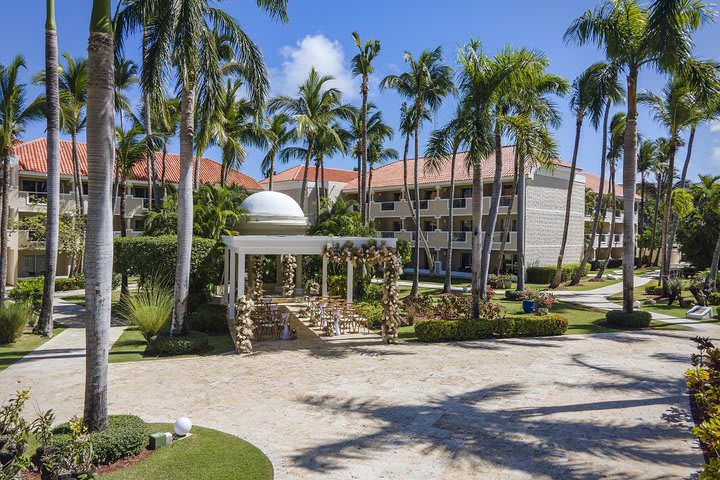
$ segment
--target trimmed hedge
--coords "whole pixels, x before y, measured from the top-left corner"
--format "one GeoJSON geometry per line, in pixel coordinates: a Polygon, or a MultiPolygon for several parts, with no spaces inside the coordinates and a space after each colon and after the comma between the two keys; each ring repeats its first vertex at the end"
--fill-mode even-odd
{"type": "Polygon", "coordinates": [[[519,301],[523,299],[523,291],[517,290],[506,290],[504,295],[507,300],[514,301],[519,301]]]}
{"type": "MultiPolygon", "coordinates": [[[[527,279],[528,283],[538,283],[542,284],[551,282],[555,273],[555,267],[551,266],[545,267],[528,267],[526,271],[527,279]]],[[[561,275],[561,281],[569,281],[574,275],[579,268],[579,264],[566,264],[568,265],[563,265],[561,275]]],[[[586,265],[584,274],[588,273],[590,269],[590,265],[586,265]]]]}
{"type": "Polygon", "coordinates": [[[720,305],[720,292],[712,292],[708,295],[707,300],[709,305],[720,305]]]}
{"type": "Polygon", "coordinates": [[[190,314],[188,320],[188,328],[191,330],[211,334],[224,334],[229,333],[229,328],[227,320],[227,307],[219,304],[205,304],[198,307],[196,311],[190,314]]]}
{"type": "MultiPolygon", "coordinates": [[[[130,458],[139,454],[145,447],[149,431],[146,424],[139,417],[132,415],[111,415],[108,419],[108,428],[103,431],[90,433],[89,438],[93,448],[93,464],[110,464],[122,459],[130,458]]],[[[59,447],[70,440],[70,428],[69,423],[64,423],[53,429],[52,443],[59,447]]]]}
{"type": "Polygon", "coordinates": [[[382,303],[379,301],[375,301],[371,302],[368,301],[364,302],[359,302],[355,304],[359,314],[367,320],[368,328],[371,329],[378,329],[382,326],[384,310],[382,303]]]}
{"type": "Polygon", "coordinates": [[[568,319],[558,315],[549,314],[551,315],[541,316],[519,315],[513,317],[515,324],[514,336],[522,337],[556,336],[565,334],[568,328],[568,319]]]}
{"type": "Polygon", "coordinates": [[[637,310],[632,313],[626,313],[621,310],[613,310],[607,312],[606,317],[607,323],[612,326],[626,328],[645,328],[650,325],[652,318],[651,313],[646,311],[637,310]]]}
{"type": "Polygon", "coordinates": [[[663,290],[662,286],[654,284],[649,284],[644,287],[644,289],[646,294],[649,295],[661,295],[663,294],[663,290]]]}
{"type": "Polygon", "coordinates": [[[191,354],[201,352],[207,349],[208,345],[208,336],[204,333],[190,330],[185,335],[172,337],[167,334],[160,334],[150,340],[150,346],[153,352],[162,355],[173,356],[191,354]]]}
{"type": "Polygon", "coordinates": [[[498,338],[538,336],[553,336],[565,334],[568,327],[568,320],[557,315],[538,316],[522,315],[514,315],[499,318],[495,320],[445,320],[435,319],[418,322],[415,326],[415,332],[419,340],[423,342],[437,342],[459,340],[472,340],[490,338],[498,338]]]}

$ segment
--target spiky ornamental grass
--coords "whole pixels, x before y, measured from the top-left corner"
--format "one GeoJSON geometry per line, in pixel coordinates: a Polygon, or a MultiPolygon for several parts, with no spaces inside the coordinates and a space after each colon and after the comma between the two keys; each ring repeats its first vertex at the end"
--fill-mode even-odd
{"type": "Polygon", "coordinates": [[[14,343],[22,334],[27,326],[34,317],[35,314],[31,305],[23,302],[13,303],[8,302],[2,307],[0,307],[0,344],[14,343]]]}
{"type": "Polygon", "coordinates": [[[173,292],[164,286],[163,282],[158,279],[150,279],[140,291],[123,299],[120,308],[120,315],[136,326],[148,342],[162,330],[168,323],[173,310],[174,302],[173,292]]]}

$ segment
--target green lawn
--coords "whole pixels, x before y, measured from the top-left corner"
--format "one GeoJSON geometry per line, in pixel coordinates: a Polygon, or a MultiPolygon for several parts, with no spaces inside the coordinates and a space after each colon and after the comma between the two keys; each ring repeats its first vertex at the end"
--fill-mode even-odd
{"type": "MultiPolygon", "coordinates": [[[[253,445],[237,437],[211,429],[193,426],[190,436],[154,452],[146,459],[127,468],[100,475],[101,480],[154,480],[161,479],[186,480],[204,479],[223,480],[271,480],[273,476],[273,466],[265,454],[253,445]]],[[[152,432],[173,431],[173,424],[148,424],[152,432]]]]}
{"type": "MultiPolygon", "coordinates": [[[[0,345],[0,371],[5,369],[25,356],[46,342],[47,338],[31,333],[24,333],[15,343],[4,345],[0,345]]],[[[66,327],[56,327],[54,330],[54,335],[59,335],[66,327]]]]}
{"type": "MultiPolygon", "coordinates": [[[[138,330],[133,327],[128,327],[111,347],[109,354],[109,363],[118,363],[148,360],[154,360],[167,357],[159,357],[147,352],[148,345],[138,330]]],[[[234,350],[234,345],[230,335],[210,335],[209,340],[210,350],[193,356],[200,356],[215,355],[228,352],[234,350]]]]}
{"type": "MultiPolygon", "coordinates": [[[[643,302],[641,309],[653,312],[672,316],[680,318],[686,318],[687,308],[681,308],[676,301],[672,306],[667,306],[667,299],[658,299],[656,295],[647,295],[645,292],[645,286],[635,288],[634,295],[635,300],[642,302],[649,298],[657,299],[658,303],[654,305],[645,305],[643,302]]],[[[620,293],[609,297],[609,300],[621,306],[622,304],[622,293],[620,293]]],[[[716,318],[704,320],[703,321],[718,324],[720,324],[720,320],[716,318]]],[[[683,298],[692,298],[692,295],[688,292],[683,292],[683,298]]],[[[717,313],[717,308],[713,307],[714,313],[717,313]]]]}
{"type": "MultiPolygon", "coordinates": [[[[570,291],[585,291],[592,290],[619,283],[623,280],[621,279],[608,280],[606,279],[596,282],[591,280],[595,277],[591,275],[583,278],[579,284],[572,286],[567,286],[566,284],[562,284],[555,290],[570,291]]],[[[542,290],[548,289],[548,284],[538,284],[526,283],[526,287],[531,289],[542,290]]]]}

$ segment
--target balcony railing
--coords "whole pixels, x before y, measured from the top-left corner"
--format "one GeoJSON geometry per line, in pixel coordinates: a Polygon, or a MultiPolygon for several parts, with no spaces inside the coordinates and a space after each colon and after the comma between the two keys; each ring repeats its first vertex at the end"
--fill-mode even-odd
{"type": "Polygon", "coordinates": [[[457,198],[453,200],[453,207],[456,208],[462,209],[467,208],[468,200],[467,198],[457,198]]]}
{"type": "Polygon", "coordinates": [[[462,232],[453,232],[452,237],[453,241],[456,242],[466,242],[468,238],[468,232],[460,231],[462,232]]]}
{"type": "Polygon", "coordinates": [[[501,196],[500,199],[500,207],[509,207],[511,203],[513,197],[511,196],[501,196]]]}
{"type": "Polygon", "coordinates": [[[382,212],[383,211],[394,211],[395,209],[395,202],[391,202],[393,201],[389,202],[383,202],[380,204],[382,212]]]}
{"type": "Polygon", "coordinates": [[[394,238],[395,236],[395,232],[391,231],[382,231],[380,232],[381,238],[394,238]]]}

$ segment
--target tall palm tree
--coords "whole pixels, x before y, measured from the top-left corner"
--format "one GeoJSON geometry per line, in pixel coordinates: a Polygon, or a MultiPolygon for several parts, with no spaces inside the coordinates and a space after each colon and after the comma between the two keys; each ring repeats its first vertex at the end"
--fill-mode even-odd
{"type": "Polygon", "coordinates": [[[268,150],[262,162],[261,167],[264,175],[269,178],[269,183],[268,187],[271,192],[273,189],[273,178],[275,171],[275,159],[280,150],[292,140],[293,132],[288,128],[289,118],[283,114],[279,114],[266,118],[266,130],[269,134],[269,139],[268,150]]]}
{"type": "Polygon", "coordinates": [[[180,100],[176,97],[163,94],[153,102],[154,108],[152,123],[154,127],[154,136],[160,139],[162,153],[160,173],[160,187],[161,193],[165,191],[166,178],[168,145],[171,138],[175,137],[178,132],[180,116],[180,100]]]}
{"type": "Polygon", "coordinates": [[[655,196],[652,233],[649,260],[649,264],[653,266],[658,266],[661,248],[656,249],[660,242],[657,237],[658,229],[658,222],[660,207],[661,206],[666,175],[668,175],[667,162],[667,153],[669,149],[669,140],[666,138],[660,138],[656,140],[657,148],[657,157],[653,167],[653,171],[655,178],[655,196]],[[653,256],[654,252],[657,255],[653,256]]]}
{"type": "MultiPolygon", "coordinates": [[[[666,180],[664,205],[671,206],[671,198],[674,186],[675,156],[681,141],[680,134],[695,121],[695,115],[696,111],[694,107],[696,100],[693,90],[686,80],[674,76],[664,88],[660,96],[650,92],[643,92],[638,97],[638,101],[648,106],[651,113],[656,121],[668,129],[668,147],[667,151],[668,169],[671,173],[666,180]]],[[[663,208],[661,245],[662,251],[662,277],[665,292],[667,288],[665,280],[670,275],[670,257],[674,241],[670,236],[671,208],[663,208]]]]}
{"type": "Polygon", "coordinates": [[[361,156],[359,159],[358,172],[360,187],[360,194],[358,198],[360,204],[361,218],[363,222],[367,222],[367,210],[369,207],[366,202],[366,187],[368,164],[368,108],[369,76],[374,72],[373,61],[380,51],[380,42],[376,40],[369,40],[362,44],[358,32],[352,32],[353,39],[359,51],[353,58],[351,62],[353,76],[361,76],[361,92],[362,102],[360,114],[361,130],[360,150],[361,156]]]}
{"type": "MultiPolygon", "coordinates": [[[[119,125],[120,131],[125,131],[125,115],[131,111],[131,106],[130,101],[125,93],[131,86],[136,84],[140,81],[137,76],[138,70],[137,66],[132,60],[121,57],[116,57],[114,70],[115,80],[115,106],[119,119],[119,125]]],[[[113,190],[113,209],[115,208],[120,178],[119,169],[119,165],[116,164],[115,175],[113,190]]]]}
{"type": "Polygon", "coordinates": [[[638,170],[641,176],[640,198],[640,202],[638,220],[638,232],[641,239],[639,247],[639,266],[643,266],[644,251],[645,245],[644,238],[646,218],[645,217],[646,185],[647,176],[652,167],[657,155],[657,146],[656,142],[646,139],[641,142],[638,152],[638,170]]]}
{"type": "Polygon", "coordinates": [[[113,239],[112,190],[115,122],[114,107],[114,48],[110,0],[93,0],[88,51],[87,137],[88,171],[88,201],[85,274],[86,278],[86,368],[84,412],[83,418],[90,431],[99,431],[108,427],[107,395],[108,360],[111,307],[113,250],[109,247],[113,239]]]}
{"type": "Polygon", "coordinates": [[[414,220],[415,226],[414,269],[413,282],[410,295],[417,296],[418,292],[420,256],[420,219],[419,206],[420,202],[419,185],[419,134],[423,117],[417,113],[426,111],[433,112],[439,108],[447,96],[457,91],[453,82],[453,69],[443,63],[441,46],[431,50],[424,50],[416,60],[409,52],[405,52],[404,56],[410,70],[399,75],[388,75],[381,82],[381,89],[394,89],[403,97],[411,102],[413,111],[414,159],[414,197],[415,215],[414,220]]]}
{"type": "Polygon", "coordinates": [[[373,172],[376,166],[383,164],[388,161],[398,159],[399,153],[393,148],[389,148],[384,145],[386,141],[392,140],[394,133],[394,129],[383,121],[381,112],[377,111],[372,114],[367,125],[368,136],[367,147],[368,172],[367,193],[365,200],[368,206],[372,198],[372,184],[373,172]]]}
{"type": "Polygon", "coordinates": [[[634,259],[635,253],[634,216],[635,188],[628,188],[636,183],[637,169],[637,91],[639,72],[645,66],[667,72],[682,72],[698,81],[708,82],[710,70],[692,59],[692,34],[712,17],[713,11],[710,5],[698,1],[674,0],[656,0],[648,7],[641,5],[638,0],[605,0],[595,10],[586,12],[572,23],[565,33],[565,40],[573,40],[580,44],[594,43],[603,50],[607,58],[618,65],[627,75],[627,116],[624,140],[623,169],[624,198],[623,245],[623,311],[633,313],[634,289],[634,259]]]}
{"type": "Polygon", "coordinates": [[[59,105],[58,48],[54,0],[46,0],[45,68],[45,76],[46,100],[45,113],[47,121],[47,198],[46,211],[45,270],[42,306],[35,331],[46,337],[53,337],[53,318],[55,283],[59,242],[59,222],[60,164],[59,141],[60,116],[59,105]]]}
{"type": "Polygon", "coordinates": [[[7,280],[8,221],[9,217],[9,177],[10,157],[18,137],[24,130],[27,123],[38,117],[41,111],[34,102],[27,106],[26,97],[26,85],[19,82],[18,76],[21,69],[26,68],[24,58],[18,54],[9,65],[0,65],[0,161],[2,165],[2,178],[0,182],[0,197],[2,205],[0,209],[0,286],[0,307],[5,303],[5,287],[7,280]]]}
{"type": "MultiPolygon", "coordinates": [[[[142,76],[143,86],[146,92],[152,92],[156,95],[162,92],[161,80],[166,70],[174,68],[177,75],[181,98],[180,143],[180,173],[178,189],[178,249],[175,285],[175,306],[171,328],[171,335],[176,336],[182,334],[184,330],[188,296],[193,219],[192,177],[194,128],[196,95],[200,92],[201,104],[206,105],[217,101],[223,88],[221,59],[216,48],[216,30],[227,36],[227,43],[241,63],[238,73],[246,82],[251,99],[259,110],[268,88],[267,71],[260,51],[233,17],[223,10],[214,6],[214,0],[162,0],[160,5],[148,24],[148,46],[142,76]]],[[[286,20],[286,0],[263,0],[257,5],[275,18],[286,20]]]]}
{"type": "Polygon", "coordinates": [[[582,73],[573,83],[570,101],[570,106],[575,116],[575,130],[574,145],[567,191],[562,239],[555,272],[549,286],[551,288],[557,288],[561,282],[563,259],[567,243],[575,178],[582,126],[586,116],[589,115],[596,126],[601,115],[604,98],[597,93],[596,71],[598,67],[594,65],[582,73]]]}
{"type": "Polygon", "coordinates": [[[351,120],[354,115],[354,109],[348,105],[342,104],[342,95],[339,89],[327,87],[327,83],[332,81],[334,77],[321,75],[313,67],[309,73],[308,78],[298,87],[298,97],[281,96],[271,99],[268,103],[267,109],[270,114],[284,113],[291,119],[294,125],[293,129],[295,138],[305,140],[305,153],[304,172],[299,203],[301,208],[305,209],[307,194],[308,173],[311,159],[315,153],[316,142],[319,137],[325,135],[327,142],[331,139],[339,148],[343,143],[337,132],[332,127],[335,121],[342,119],[351,120]]]}

